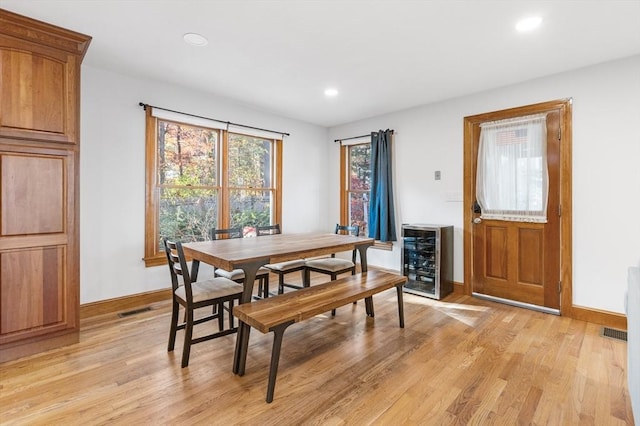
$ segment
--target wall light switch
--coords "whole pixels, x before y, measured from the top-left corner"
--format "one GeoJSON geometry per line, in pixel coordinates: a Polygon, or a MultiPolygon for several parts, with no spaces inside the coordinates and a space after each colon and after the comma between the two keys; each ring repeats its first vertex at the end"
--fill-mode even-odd
{"type": "Polygon", "coordinates": [[[441,171],[437,170],[439,171],[435,171],[435,180],[440,180],[441,178],[441,171]]]}

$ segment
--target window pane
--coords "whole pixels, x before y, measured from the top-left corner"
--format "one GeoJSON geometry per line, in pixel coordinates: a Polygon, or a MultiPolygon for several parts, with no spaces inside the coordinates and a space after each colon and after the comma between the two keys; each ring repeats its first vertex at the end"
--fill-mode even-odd
{"type": "Polygon", "coordinates": [[[215,185],[217,180],[217,165],[218,131],[214,130],[158,120],[158,168],[160,185],[193,185],[208,186],[215,185]]]}
{"type": "Polygon", "coordinates": [[[540,115],[496,122],[484,123],[481,126],[477,165],[476,186],[477,199],[482,209],[482,219],[536,222],[546,222],[548,179],[546,152],[546,120],[544,115],[540,115]]]}
{"type": "Polygon", "coordinates": [[[350,224],[360,226],[360,235],[366,236],[368,233],[368,223],[369,193],[357,193],[351,192],[349,195],[349,214],[350,224]]]}
{"type": "Polygon", "coordinates": [[[258,188],[268,188],[272,186],[271,177],[271,161],[272,141],[243,135],[233,134],[229,133],[228,155],[229,161],[229,187],[258,188]]]}
{"type": "Polygon", "coordinates": [[[543,185],[547,182],[542,178],[545,171],[543,167],[542,157],[531,157],[529,158],[518,158],[516,161],[515,173],[516,181],[516,195],[512,203],[512,210],[527,211],[543,211],[543,185]]]}
{"type": "Polygon", "coordinates": [[[364,144],[362,145],[354,145],[349,147],[349,157],[350,161],[349,168],[349,190],[363,190],[368,191],[370,188],[370,176],[371,172],[370,168],[371,144],[364,144]]]}
{"type": "Polygon", "coordinates": [[[230,227],[253,227],[267,225],[271,224],[272,191],[230,190],[230,204],[231,220],[230,227]]]}
{"type": "Polygon", "coordinates": [[[161,245],[164,237],[184,242],[210,240],[210,230],[217,227],[217,190],[201,189],[160,188],[160,193],[159,228],[161,245]]]}

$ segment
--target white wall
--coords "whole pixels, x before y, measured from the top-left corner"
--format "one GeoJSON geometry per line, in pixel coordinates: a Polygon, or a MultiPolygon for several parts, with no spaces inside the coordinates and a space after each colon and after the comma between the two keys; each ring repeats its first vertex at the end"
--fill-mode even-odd
{"type": "MultiPolygon", "coordinates": [[[[330,141],[389,128],[395,129],[395,189],[397,225],[414,222],[450,224],[455,226],[454,280],[463,282],[463,209],[462,202],[463,180],[463,118],[467,116],[563,98],[573,98],[573,304],[623,314],[627,267],[637,264],[640,251],[640,56],[620,60],[465,97],[428,105],[335,127],[330,129],[330,141]],[[442,180],[434,181],[435,170],[442,171],[442,180]]],[[[400,270],[399,244],[395,243],[393,252],[369,250],[369,264],[400,270]]],[[[338,188],[339,149],[332,142],[327,142],[332,168],[329,172],[330,188],[338,188]]],[[[331,218],[336,222],[339,218],[339,199],[336,193],[330,200],[331,218]]]]}
{"type": "Polygon", "coordinates": [[[284,139],[283,160],[283,229],[288,232],[299,232],[330,229],[331,221],[326,201],[330,197],[326,176],[328,130],[322,127],[259,112],[227,100],[205,95],[188,89],[121,75],[87,66],[82,67],[80,184],[81,280],[81,304],[170,287],[167,266],[146,268],[142,259],[144,255],[145,171],[145,113],[137,103],[142,102],[154,105],[234,122],[291,133],[284,139]]]}
{"type": "MultiPolygon", "coordinates": [[[[504,88],[416,108],[327,129],[301,122],[263,113],[225,99],[209,96],[187,89],[83,66],[81,110],[81,304],[169,287],[165,267],[145,268],[142,259],[144,252],[144,114],[138,105],[140,101],[165,107],[291,133],[284,141],[284,163],[283,226],[287,232],[330,229],[339,219],[338,176],[339,150],[333,139],[365,134],[373,130],[395,128],[396,215],[398,224],[412,222],[451,224],[455,226],[455,281],[463,282],[462,227],[463,117],[486,112],[563,98],[573,97],[573,301],[576,305],[622,313],[627,267],[635,264],[640,256],[640,130],[640,56],[629,58],[504,88]],[[434,181],[434,170],[442,171],[442,180],[434,181]]],[[[399,270],[400,256],[397,243],[393,252],[369,250],[370,264],[399,270]]]]}

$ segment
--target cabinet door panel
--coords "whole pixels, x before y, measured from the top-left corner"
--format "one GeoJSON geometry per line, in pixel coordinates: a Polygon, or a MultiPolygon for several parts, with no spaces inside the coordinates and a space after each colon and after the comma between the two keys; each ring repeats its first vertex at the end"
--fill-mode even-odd
{"type": "Polygon", "coordinates": [[[16,43],[0,38],[0,136],[51,142],[76,143],[77,97],[79,82],[77,67],[78,60],[72,55],[50,54],[45,48],[37,52],[21,50],[13,47],[16,43]]]}
{"type": "Polygon", "coordinates": [[[9,128],[33,130],[55,133],[63,133],[65,129],[63,114],[65,99],[64,63],[31,53],[9,50],[1,51],[2,76],[2,112],[0,126],[9,128]]]}
{"type": "Polygon", "coordinates": [[[2,266],[0,274],[1,309],[0,332],[4,340],[10,338],[9,334],[21,332],[23,334],[27,332],[38,334],[53,326],[61,325],[65,320],[64,310],[65,278],[65,246],[34,248],[34,249],[4,252],[0,253],[0,265],[2,266]]]}
{"type": "Polygon", "coordinates": [[[1,185],[0,189],[1,209],[1,236],[42,234],[47,233],[60,233],[65,232],[64,222],[66,201],[66,156],[57,156],[2,155],[0,165],[1,185]]]}

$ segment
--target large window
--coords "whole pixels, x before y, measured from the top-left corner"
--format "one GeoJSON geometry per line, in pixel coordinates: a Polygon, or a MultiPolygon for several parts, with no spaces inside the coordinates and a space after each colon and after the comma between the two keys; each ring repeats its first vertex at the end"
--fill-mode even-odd
{"type": "Polygon", "coordinates": [[[243,134],[206,126],[201,123],[193,124],[154,116],[149,109],[147,113],[146,139],[147,149],[145,262],[148,267],[166,262],[161,245],[164,237],[185,242],[210,239],[210,231],[215,228],[242,227],[246,233],[252,233],[256,226],[280,223],[281,215],[281,180],[280,176],[281,140],[243,134]]]}

